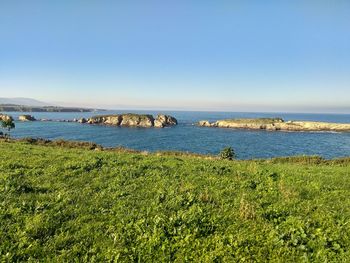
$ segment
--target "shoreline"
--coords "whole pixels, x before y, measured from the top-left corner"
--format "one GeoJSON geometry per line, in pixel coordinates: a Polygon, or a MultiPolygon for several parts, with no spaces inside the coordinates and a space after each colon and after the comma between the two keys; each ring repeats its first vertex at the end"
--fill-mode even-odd
{"type": "MultiPolygon", "coordinates": [[[[70,149],[79,149],[93,151],[115,152],[132,153],[144,155],[187,157],[193,157],[201,159],[217,160],[221,160],[219,155],[198,153],[186,151],[170,150],[161,150],[151,151],[134,149],[121,146],[111,147],[105,147],[93,142],[61,139],[53,140],[42,138],[24,137],[26,138],[17,138],[0,136],[0,143],[23,143],[37,146],[56,147],[70,149]]],[[[265,163],[274,162],[282,162],[289,161],[299,163],[320,163],[324,164],[331,163],[350,163],[350,156],[337,157],[328,159],[318,155],[292,155],[288,156],[283,155],[269,158],[234,159],[233,161],[240,162],[267,162],[265,163]]]]}

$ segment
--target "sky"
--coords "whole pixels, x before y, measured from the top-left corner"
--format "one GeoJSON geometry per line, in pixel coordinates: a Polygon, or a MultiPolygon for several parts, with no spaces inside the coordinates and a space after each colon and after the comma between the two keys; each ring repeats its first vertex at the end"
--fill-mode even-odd
{"type": "Polygon", "coordinates": [[[208,1],[204,0],[170,1],[116,1],[62,0],[58,1],[14,0],[0,0],[0,97],[28,97],[63,105],[115,108],[194,110],[302,112],[333,112],[350,113],[350,1],[297,0],[289,1],[208,1]]]}

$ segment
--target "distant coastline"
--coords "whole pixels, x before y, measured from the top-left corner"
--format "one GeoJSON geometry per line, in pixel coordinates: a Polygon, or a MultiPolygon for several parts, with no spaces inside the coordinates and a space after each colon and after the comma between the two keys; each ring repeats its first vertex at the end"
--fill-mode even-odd
{"type": "Polygon", "coordinates": [[[0,111],[3,112],[87,112],[106,111],[103,109],[84,108],[76,107],[70,107],[50,106],[28,106],[24,105],[8,104],[0,104],[0,111]]]}

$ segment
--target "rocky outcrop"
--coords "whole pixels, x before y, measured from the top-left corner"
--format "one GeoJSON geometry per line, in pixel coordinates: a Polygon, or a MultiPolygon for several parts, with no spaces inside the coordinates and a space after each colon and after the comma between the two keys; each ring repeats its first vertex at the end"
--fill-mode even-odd
{"type": "Polygon", "coordinates": [[[322,122],[302,121],[288,121],[279,126],[281,130],[302,131],[326,131],[345,132],[350,132],[350,122],[349,124],[343,123],[332,123],[322,122]]]}
{"type": "Polygon", "coordinates": [[[80,123],[86,123],[88,121],[84,118],[82,118],[77,121],[80,123]]]}
{"type": "Polygon", "coordinates": [[[152,115],[143,115],[129,114],[125,114],[118,117],[122,119],[121,120],[120,126],[135,127],[152,127],[154,124],[154,119],[152,115]]]}
{"type": "Polygon", "coordinates": [[[13,122],[13,118],[10,116],[5,114],[1,114],[0,112],[0,121],[5,121],[12,120],[13,122]]]}
{"type": "Polygon", "coordinates": [[[51,119],[41,118],[43,119],[39,119],[39,121],[44,122],[77,122],[84,123],[88,121],[84,118],[78,119],[80,120],[76,119],[51,119]]]}
{"type": "Polygon", "coordinates": [[[203,120],[198,122],[198,126],[206,127],[210,127],[213,125],[207,120],[203,120]]]}
{"type": "Polygon", "coordinates": [[[160,114],[155,118],[151,115],[146,115],[127,113],[129,114],[111,115],[105,115],[95,116],[88,119],[83,122],[80,119],[79,122],[84,123],[92,124],[109,125],[117,126],[132,127],[147,127],[145,128],[152,127],[162,128],[164,127],[177,125],[177,121],[174,117],[166,115],[160,114]]]}
{"type": "Polygon", "coordinates": [[[311,121],[289,121],[285,122],[282,118],[260,118],[258,119],[236,119],[220,120],[213,123],[209,123],[208,121],[200,121],[197,126],[210,127],[228,128],[245,129],[262,130],[277,131],[325,131],[333,132],[350,132],[350,124],[342,123],[313,122],[311,121]]]}
{"type": "Polygon", "coordinates": [[[35,121],[37,120],[33,117],[35,116],[29,115],[20,115],[18,118],[19,121],[35,121]]]}
{"type": "Polygon", "coordinates": [[[167,115],[159,114],[155,120],[154,123],[154,127],[161,128],[169,126],[172,126],[177,125],[177,121],[174,117],[167,115]]]}

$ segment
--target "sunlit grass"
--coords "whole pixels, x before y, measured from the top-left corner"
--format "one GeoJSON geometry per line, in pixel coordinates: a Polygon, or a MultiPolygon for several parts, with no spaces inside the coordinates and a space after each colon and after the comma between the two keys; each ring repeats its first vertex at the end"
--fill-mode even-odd
{"type": "Polygon", "coordinates": [[[187,261],[206,262],[219,261],[262,261],[293,262],[297,261],[338,262],[349,261],[350,238],[350,164],[346,159],[339,161],[326,161],[313,157],[284,158],[267,161],[224,161],[204,156],[141,153],[123,150],[107,151],[89,144],[64,143],[33,145],[28,142],[0,142],[0,256],[2,261],[74,261],[97,262],[120,261],[124,262],[187,261]]]}

